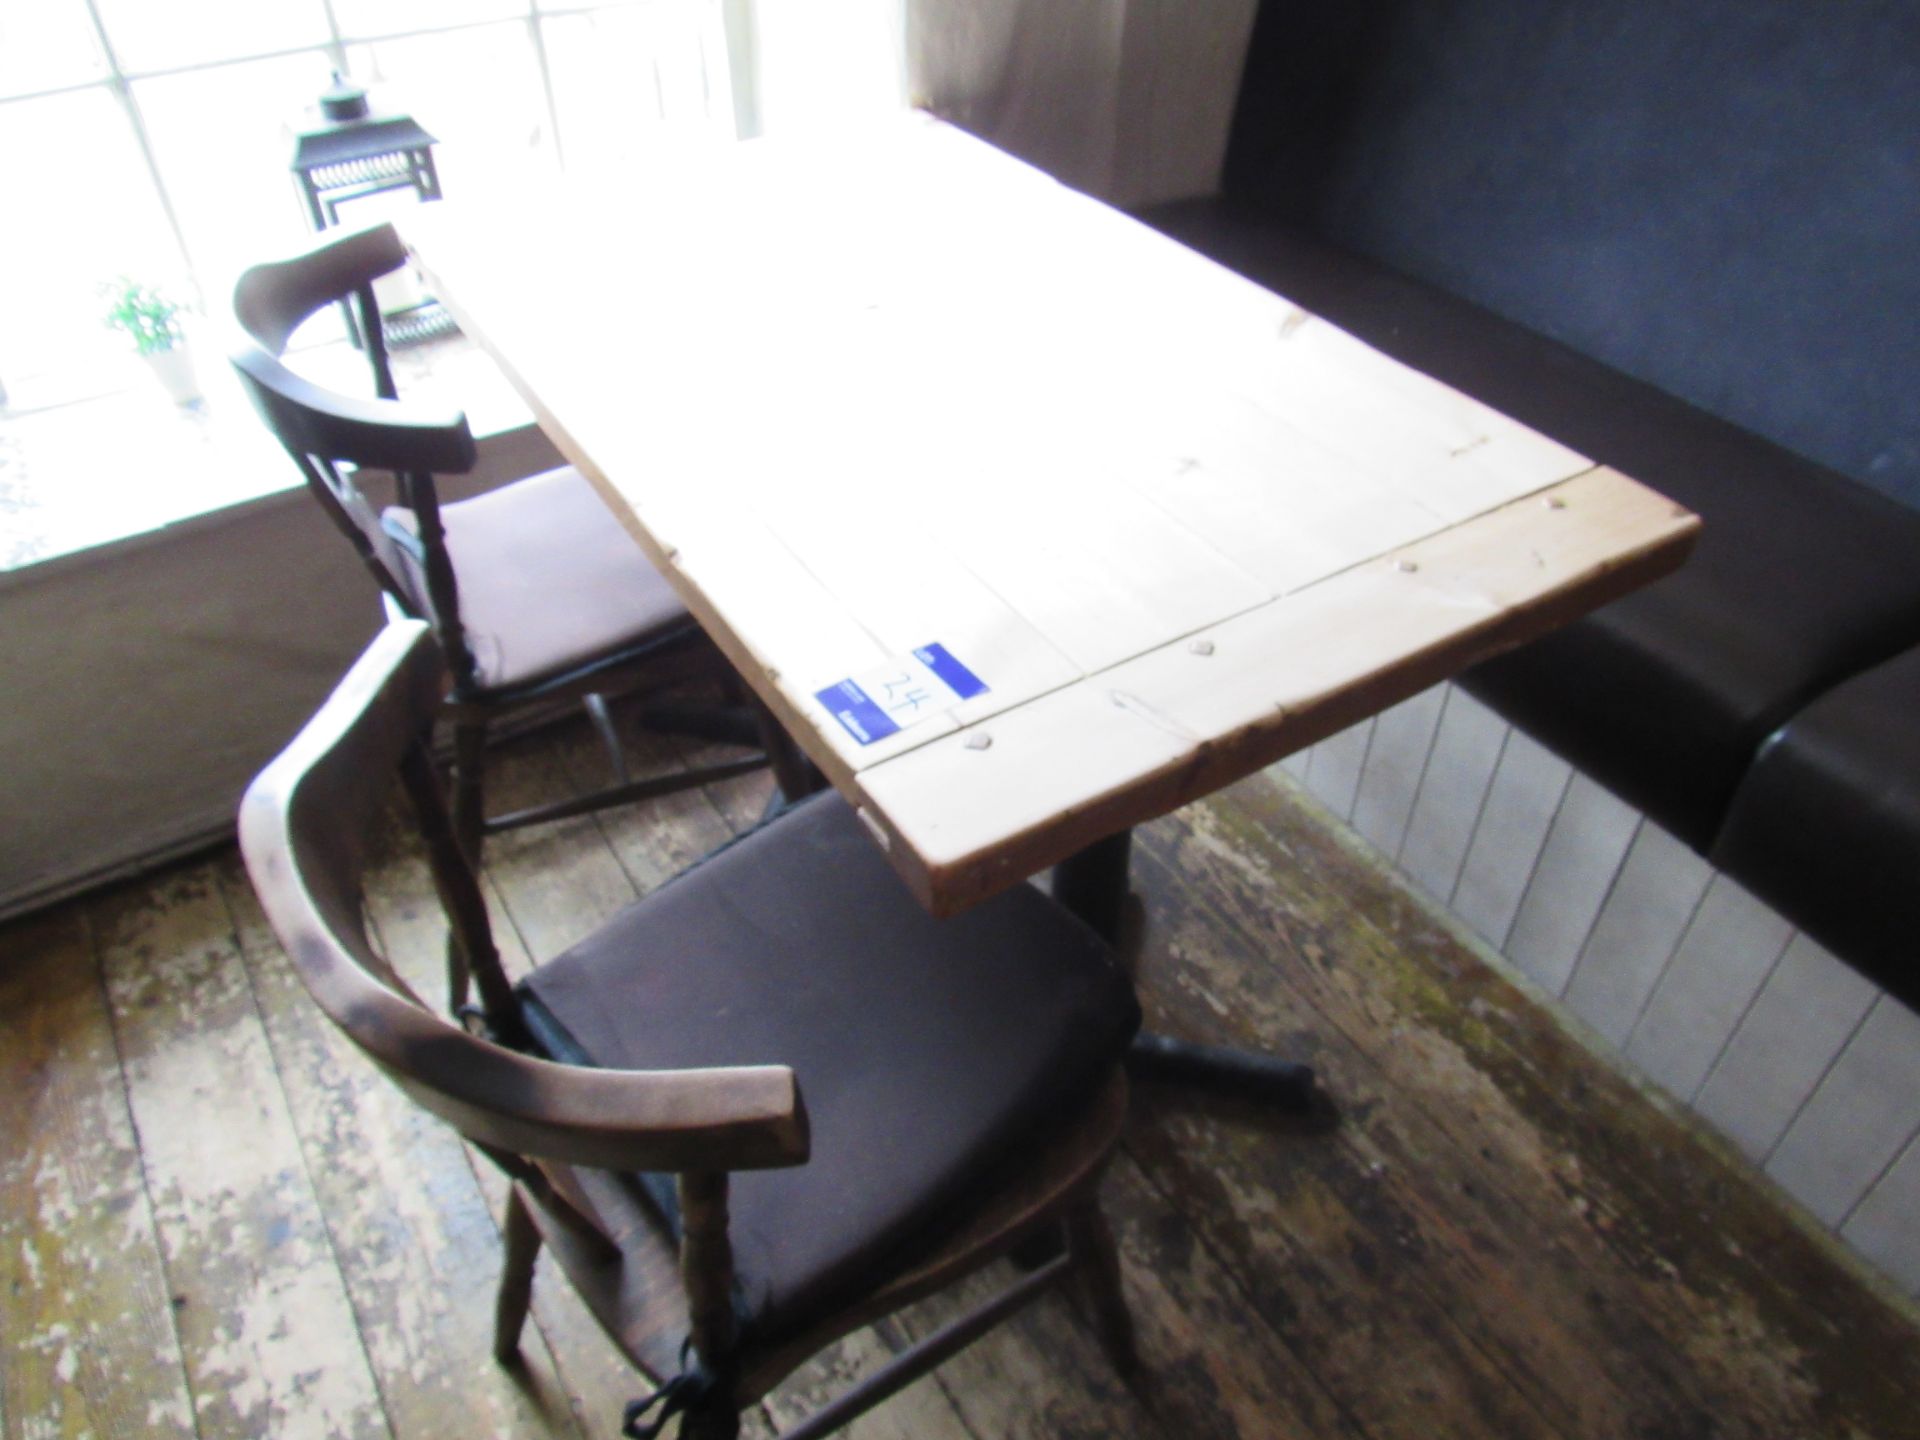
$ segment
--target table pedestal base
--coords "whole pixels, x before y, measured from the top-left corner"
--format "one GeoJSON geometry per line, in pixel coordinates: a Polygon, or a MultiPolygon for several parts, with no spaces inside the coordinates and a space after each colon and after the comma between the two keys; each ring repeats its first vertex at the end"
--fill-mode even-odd
{"type": "Polygon", "coordinates": [[[793,740],[784,727],[756,696],[754,708],[757,716],[760,743],[767,756],[777,784],[763,811],[762,821],[771,819],[789,806],[825,788],[827,783],[820,771],[793,740]]]}
{"type": "MultiPolygon", "coordinates": [[[[1319,1115],[1328,1109],[1309,1066],[1256,1052],[1186,1041],[1144,1031],[1135,1037],[1126,1060],[1130,1078],[1145,1083],[1167,1083],[1242,1098],[1300,1116],[1319,1115]]],[[[1130,829],[1097,842],[1071,856],[1053,869],[1053,897],[1112,943],[1117,941],[1127,896],[1132,835],[1130,829]]]]}
{"type": "Polygon", "coordinates": [[[1136,1034],[1125,1061],[1129,1078],[1137,1082],[1172,1084],[1253,1101],[1302,1116],[1318,1113],[1322,1107],[1311,1066],[1252,1051],[1186,1041],[1150,1032],[1136,1034]]]}

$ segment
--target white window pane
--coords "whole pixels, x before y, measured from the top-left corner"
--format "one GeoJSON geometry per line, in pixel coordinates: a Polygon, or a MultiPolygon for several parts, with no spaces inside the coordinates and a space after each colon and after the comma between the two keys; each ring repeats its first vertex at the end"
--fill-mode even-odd
{"type": "Polygon", "coordinates": [[[0,223],[0,375],[17,404],[26,399],[33,381],[66,373],[114,371],[131,366],[127,343],[104,328],[99,286],[121,274],[165,286],[190,299],[183,264],[123,109],[107,90],[88,90],[0,105],[0,153],[6,156],[11,223],[0,223]],[[44,143],[49,135],[61,137],[57,147],[44,143]]]}
{"type": "Polygon", "coordinates": [[[322,44],[330,40],[323,0],[95,0],[106,34],[124,72],[138,73],[322,44]]]}
{"type": "Polygon", "coordinates": [[[49,90],[103,77],[107,68],[82,0],[5,0],[0,6],[0,96],[49,90]]]}
{"type": "Polygon", "coordinates": [[[556,169],[547,111],[527,24],[508,22],[438,35],[378,42],[349,50],[354,77],[369,87],[372,104],[383,110],[410,114],[441,142],[434,153],[446,196],[509,195],[531,182],[544,182],[556,169]]]}
{"type": "Polygon", "coordinates": [[[343,36],[349,40],[374,38],[527,15],[530,0],[334,0],[333,11],[343,36]]]}
{"type": "Polygon", "coordinates": [[[133,90],[211,310],[224,310],[238,271],[264,258],[278,257],[299,245],[307,233],[303,210],[289,166],[293,144],[287,127],[329,85],[329,67],[324,53],[315,52],[136,82],[133,90]]]}
{"type": "Polygon", "coordinates": [[[692,138],[732,139],[734,123],[725,41],[718,5],[710,0],[661,0],[645,6],[550,18],[542,22],[567,166],[574,171],[605,169],[628,163],[649,145],[692,138]]]}
{"type": "Polygon", "coordinates": [[[585,11],[603,11],[618,8],[651,7],[657,0],[534,0],[535,8],[544,14],[568,14],[585,11]]]}
{"type": "Polygon", "coordinates": [[[905,104],[904,45],[898,0],[837,0],[833,3],[759,5],[755,12],[755,42],[760,83],[758,98],[760,122],[767,135],[860,124],[900,109],[905,104]]]}

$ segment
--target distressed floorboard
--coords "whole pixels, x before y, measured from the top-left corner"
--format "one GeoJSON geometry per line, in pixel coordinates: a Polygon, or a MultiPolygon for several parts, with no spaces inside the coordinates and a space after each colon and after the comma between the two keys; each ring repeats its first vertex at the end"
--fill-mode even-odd
{"type": "Polygon", "coordinates": [[[174,1333],[166,1278],[98,973],[81,913],[71,908],[0,929],[0,1162],[0,1366],[0,1436],[74,1440],[84,1436],[193,1435],[193,1421],[182,1358],[174,1333]]]}
{"type": "MultiPolygon", "coordinates": [[[[1920,1342],[1913,1322],[1734,1156],[1621,1078],[1288,781],[1257,779],[1144,829],[1136,849],[1139,985],[1156,1029],[1295,1052],[1317,1064],[1344,1113],[1332,1134],[1307,1135],[1234,1104],[1144,1088],[1104,1190],[1146,1368],[1133,1386],[1116,1377],[1085,1319],[1062,1295],[1045,1298],[855,1424],[853,1440],[1171,1440],[1175,1437],[1586,1437],[1909,1436],[1920,1408],[1920,1342]]],[[[554,1270],[542,1262],[521,1382],[494,1367],[488,1341],[502,1185],[498,1175],[370,1074],[311,1010],[228,854],[0,932],[7,1158],[0,1168],[0,1256],[8,1281],[0,1436],[513,1434],[615,1440],[622,1403],[645,1389],[554,1270]]],[[[509,971],[525,973],[761,815],[771,783],[759,775],[643,806],[490,840],[485,885],[509,971]]],[[[747,1418],[748,1440],[767,1438],[1006,1281],[1005,1266],[848,1338],[802,1368],[747,1418]]],[[[430,1003],[442,1003],[443,933],[418,843],[396,818],[373,844],[367,911],[375,939],[430,1003]]],[[[589,731],[577,725],[499,747],[491,771],[496,806],[554,795],[601,778],[589,731]]],[[[1919,1173],[1911,1143],[1848,1223],[1884,1247],[1919,1173]]],[[[629,762],[641,773],[704,755],[704,748],[630,735],[629,762]]],[[[1711,1084],[1727,1089],[1761,1027],[1750,1012],[1711,1084]]]]}
{"type": "Polygon", "coordinates": [[[491,1361],[492,1307],[500,1260],[498,1231],[455,1132],[422,1110],[367,1062],[314,1005],[272,934],[236,861],[218,867],[220,883],[252,981],[319,1201],[325,1213],[356,1317],[396,1437],[506,1433],[574,1434],[572,1416],[541,1338],[532,1328],[521,1344],[525,1367],[513,1373],[491,1361]]]}
{"type": "Polygon", "coordinates": [[[175,870],[158,885],[114,891],[89,907],[163,1252],[200,1436],[383,1437],[390,1432],[249,983],[211,865],[175,870]]]}
{"type": "MultiPolygon", "coordinates": [[[[896,1354],[872,1328],[866,1328],[847,1336],[797,1370],[766,1398],[765,1411],[782,1430],[792,1426],[882,1368],[896,1354]]],[[[970,1429],[935,1376],[922,1376],[888,1401],[863,1414],[841,1433],[849,1440],[988,1440],[970,1429]]]]}
{"type": "Polygon", "coordinates": [[[1124,1289],[1137,1326],[1147,1397],[1170,1435],[1245,1436],[1267,1426],[1273,1434],[1330,1437],[1368,1434],[1364,1422],[1249,1301],[1247,1278],[1201,1242],[1195,1227],[1150,1184],[1129,1157],[1123,1156],[1110,1168],[1102,1199],[1120,1246],[1124,1289]]]}
{"type": "MultiPolygon", "coordinates": [[[[596,817],[597,827],[635,892],[643,895],[693,865],[734,833],[727,817],[716,806],[714,792],[729,788],[725,783],[675,792],[646,803],[605,810],[596,817]]],[[[605,756],[591,735],[576,729],[556,738],[555,751],[572,783],[581,790],[605,781],[605,756]]],[[[630,726],[624,737],[627,763],[635,777],[669,774],[684,768],[681,749],[663,737],[633,732],[630,726]]],[[[724,751],[696,751],[694,763],[712,764],[724,751]]]]}
{"type": "Polygon", "coordinates": [[[1504,1366],[1494,1364],[1421,1273],[1421,1250],[1435,1241],[1420,1217],[1402,1206],[1373,1160],[1341,1137],[1302,1134],[1265,1122],[1247,1107],[1206,1101],[1159,1086],[1141,1093],[1128,1144],[1144,1171],[1245,1289],[1248,1303],[1371,1434],[1413,1434],[1425,1425],[1445,1435],[1543,1439],[1562,1433],[1539,1412],[1504,1366]]]}
{"type": "Polygon", "coordinates": [[[1349,1107],[1354,1138],[1381,1147],[1388,1174],[1407,1166],[1409,1197],[1442,1221],[1462,1213],[1476,1221],[1447,1259],[1463,1284],[1482,1268],[1491,1287],[1477,1307],[1499,1352],[1523,1357],[1535,1345],[1530,1326],[1494,1328],[1516,1300],[1520,1312],[1557,1295],[1538,1318],[1573,1341],[1621,1400],[1713,1434],[1899,1433],[1920,1397],[1920,1347],[1910,1320],[1869,1293],[1826,1237],[1793,1218],[1724,1151],[1593,1056],[1355,844],[1319,824],[1275,782],[1245,784],[1156,828],[1146,848],[1246,943],[1217,955],[1210,983],[1255,1003],[1294,988],[1324,1025],[1375,1064],[1387,1087],[1349,1107]]]}
{"type": "Polygon", "coordinates": [[[1526,1425],[1529,1405],[1568,1434],[1677,1433],[1667,1385],[1644,1386],[1645,1336],[1628,1315],[1621,1327],[1597,1326],[1587,1314],[1585,1278],[1563,1257],[1541,1260],[1553,1237],[1529,1226],[1494,1178],[1476,1174],[1495,1153],[1459,1155],[1360,1048],[1278,979],[1274,968],[1323,964],[1352,940],[1290,907],[1274,924],[1277,936],[1236,935],[1207,905],[1190,915],[1181,878],[1155,863],[1163,836],[1147,836],[1135,873],[1154,919],[1141,960],[1151,1023],[1193,1038],[1250,1046],[1308,1061],[1341,1107],[1340,1129],[1333,1136],[1287,1135],[1229,1108],[1207,1129],[1196,1128],[1212,1108],[1171,1093],[1153,1098],[1131,1143],[1235,1263],[1262,1277],[1258,1294],[1278,1296],[1281,1320],[1299,1330],[1343,1384],[1367,1386],[1366,1351],[1405,1363],[1399,1349],[1364,1348],[1355,1373],[1342,1370],[1347,1325],[1371,1330],[1437,1365],[1450,1348],[1470,1361],[1450,1375],[1441,1413],[1471,1433],[1487,1433],[1506,1386],[1507,1423],[1526,1425]],[[1364,1279],[1370,1265],[1386,1273],[1376,1284],[1364,1279]],[[1479,1383],[1488,1369],[1506,1385],[1479,1383]]]}
{"type": "MultiPolygon", "coordinates": [[[[1115,1375],[1093,1338],[1057,1293],[1047,1295],[945,1363],[930,1379],[945,1393],[971,1433],[983,1440],[1156,1440],[1181,1433],[1168,1428],[1115,1375]]],[[[1001,1265],[961,1283],[876,1327],[898,1349],[926,1335],[983,1301],[1014,1277],[1001,1265]]]]}

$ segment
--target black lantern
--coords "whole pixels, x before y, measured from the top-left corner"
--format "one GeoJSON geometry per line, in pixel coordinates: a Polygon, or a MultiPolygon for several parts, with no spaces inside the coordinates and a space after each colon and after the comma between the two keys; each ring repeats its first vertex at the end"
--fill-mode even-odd
{"type": "MultiPolygon", "coordinates": [[[[332,87],[321,97],[317,111],[309,111],[295,130],[291,169],[299,184],[311,228],[316,232],[342,224],[341,207],[380,194],[412,190],[421,202],[439,200],[441,192],[432,150],[437,140],[410,116],[377,112],[368,103],[366,91],[335,74],[332,87]]],[[[400,308],[382,317],[389,344],[404,345],[454,331],[452,316],[432,298],[409,298],[400,308]]]]}

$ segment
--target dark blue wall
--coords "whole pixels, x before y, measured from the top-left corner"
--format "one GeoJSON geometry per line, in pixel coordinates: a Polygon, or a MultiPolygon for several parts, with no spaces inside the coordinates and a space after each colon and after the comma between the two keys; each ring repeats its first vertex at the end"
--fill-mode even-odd
{"type": "Polygon", "coordinates": [[[1898,498],[1920,507],[1920,0],[1265,0],[1255,31],[1227,171],[1227,194],[1510,317],[1898,498]]]}

